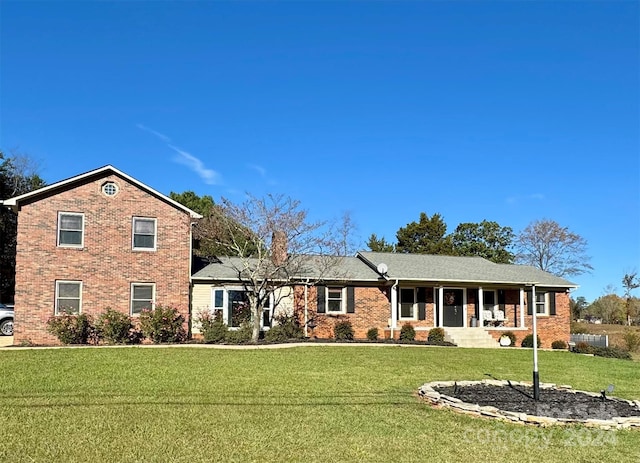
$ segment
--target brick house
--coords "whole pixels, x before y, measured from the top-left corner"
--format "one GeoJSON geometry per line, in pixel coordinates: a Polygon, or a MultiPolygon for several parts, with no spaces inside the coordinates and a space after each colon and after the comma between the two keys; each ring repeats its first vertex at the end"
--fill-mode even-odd
{"type": "Polygon", "coordinates": [[[4,205],[18,213],[14,343],[55,344],[59,342],[45,330],[47,319],[63,312],[84,313],[96,316],[109,307],[135,317],[144,308],[158,305],[175,307],[188,321],[190,308],[190,282],[192,247],[191,225],[200,215],[111,166],[106,166],[53,184],[32,192],[3,201],[4,205]]]}
{"type": "MultiPolygon", "coordinates": [[[[333,327],[338,320],[350,320],[357,338],[364,339],[369,328],[377,328],[381,337],[397,338],[402,325],[409,323],[416,329],[416,339],[425,340],[431,328],[444,327],[448,339],[462,346],[498,346],[498,341],[507,330],[516,334],[516,346],[532,331],[533,307],[537,314],[537,330],[543,347],[550,347],[554,340],[570,341],[570,322],[569,291],[578,286],[566,280],[529,266],[496,264],[483,258],[365,252],[359,252],[356,256],[337,258],[332,274],[300,276],[292,285],[288,297],[276,297],[286,306],[266,309],[262,326],[267,327],[278,310],[295,314],[304,325],[308,336],[321,339],[333,337],[333,327]]],[[[194,310],[222,310],[226,321],[231,320],[234,304],[243,303],[242,285],[237,276],[238,263],[226,258],[209,265],[194,275],[194,310]]],[[[230,325],[238,326],[235,319],[230,325]]]]}

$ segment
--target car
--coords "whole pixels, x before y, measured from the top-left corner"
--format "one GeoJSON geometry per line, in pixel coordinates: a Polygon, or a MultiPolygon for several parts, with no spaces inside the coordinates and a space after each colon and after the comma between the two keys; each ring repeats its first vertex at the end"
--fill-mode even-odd
{"type": "Polygon", "coordinates": [[[9,304],[4,304],[0,303],[0,335],[7,336],[12,336],[14,329],[14,306],[9,304]]]}

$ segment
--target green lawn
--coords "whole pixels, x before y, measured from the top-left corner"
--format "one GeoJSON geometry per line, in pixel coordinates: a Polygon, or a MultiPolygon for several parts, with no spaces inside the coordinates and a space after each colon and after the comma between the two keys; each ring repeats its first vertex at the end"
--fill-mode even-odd
{"type": "MultiPolygon", "coordinates": [[[[278,461],[483,462],[592,462],[601,461],[636,462],[640,453],[640,431],[604,431],[575,426],[541,429],[474,418],[431,408],[414,397],[418,386],[430,380],[483,379],[486,372],[500,379],[531,380],[531,351],[383,346],[359,347],[311,346],[276,350],[225,350],[190,347],[162,348],[85,348],[10,350],[0,351],[2,378],[0,385],[0,462],[274,462],[278,461]]],[[[613,382],[616,396],[640,399],[640,363],[546,351],[540,353],[541,381],[572,385],[579,389],[597,391],[613,382]]]]}

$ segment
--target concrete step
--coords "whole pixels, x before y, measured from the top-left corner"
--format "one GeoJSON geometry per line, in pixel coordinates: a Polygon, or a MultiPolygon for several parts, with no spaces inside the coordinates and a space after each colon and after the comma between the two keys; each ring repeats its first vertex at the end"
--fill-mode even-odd
{"type": "Polygon", "coordinates": [[[445,341],[451,342],[460,347],[485,347],[498,348],[499,344],[490,334],[483,329],[475,327],[471,328],[451,327],[445,327],[445,341]]]}

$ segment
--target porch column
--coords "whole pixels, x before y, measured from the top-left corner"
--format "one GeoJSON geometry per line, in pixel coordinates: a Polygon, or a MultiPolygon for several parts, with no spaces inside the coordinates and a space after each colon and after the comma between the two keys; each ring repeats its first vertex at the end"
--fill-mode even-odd
{"type": "Polygon", "coordinates": [[[479,316],[478,317],[479,327],[484,327],[484,321],[483,317],[484,317],[483,311],[484,307],[483,300],[483,288],[479,286],[478,291],[478,312],[479,316]]]}
{"type": "Polygon", "coordinates": [[[524,288],[520,288],[520,301],[519,305],[520,313],[520,322],[519,327],[521,328],[525,327],[525,314],[524,309],[525,293],[524,288]]]}
{"type": "Polygon", "coordinates": [[[393,331],[397,325],[398,303],[397,283],[391,287],[391,333],[393,336],[393,331]]]}
{"type": "Polygon", "coordinates": [[[439,308],[438,325],[439,327],[443,327],[443,310],[444,294],[444,290],[443,286],[439,286],[441,287],[438,287],[438,294],[439,308]]]}

